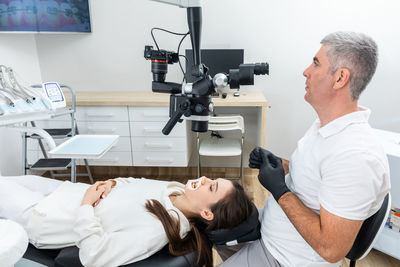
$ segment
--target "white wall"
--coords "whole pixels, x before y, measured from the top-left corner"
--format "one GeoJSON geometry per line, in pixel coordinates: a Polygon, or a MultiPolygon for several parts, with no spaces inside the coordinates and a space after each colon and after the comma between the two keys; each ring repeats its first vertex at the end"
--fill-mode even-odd
{"type": "MultiPolygon", "coordinates": [[[[350,1],[290,0],[271,1],[261,0],[203,0],[203,15],[202,48],[245,48],[245,61],[249,63],[266,61],[270,63],[270,77],[256,77],[254,87],[243,87],[242,90],[262,90],[272,107],[267,114],[267,147],[278,155],[289,157],[299,139],[316,116],[313,110],[304,100],[304,78],[301,73],[311,63],[312,58],[319,48],[319,42],[328,33],[339,30],[361,31],[367,33],[377,41],[380,51],[380,60],[376,74],[366,91],[361,98],[361,104],[370,107],[373,111],[370,123],[376,127],[400,132],[400,109],[397,102],[400,98],[398,79],[400,72],[400,44],[398,11],[400,10],[400,3],[395,0],[354,0],[350,1]]],[[[151,27],[162,27],[179,32],[187,32],[186,10],[146,0],[91,0],[91,7],[93,34],[35,35],[41,72],[44,80],[55,80],[71,85],[78,91],[151,91],[150,63],[143,58],[144,45],[152,43],[150,32],[151,27]]],[[[180,38],[156,31],[156,37],[161,47],[175,51],[180,38]]],[[[178,65],[169,66],[168,81],[181,81],[181,75],[178,65]]],[[[186,40],[182,49],[189,47],[190,41],[186,40]]],[[[15,36],[16,44],[19,37],[15,36]]]]}
{"type": "MultiPolygon", "coordinates": [[[[203,17],[202,48],[245,48],[245,62],[269,61],[270,65],[270,77],[257,77],[255,86],[245,88],[241,90],[262,90],[272,107],[267,116],[267,147],[281,156],[289,157],[296,144],[315,117],[314,110],[303,100],[305,80],[301,73],[311,62],[313,56],[319,48],[319,41],[328,33],[338,30],[362,31],[370,35],[377,41],[380,51],[380,61],[376,75],[362,97],[360,102],[374,110],[370,121],[373,126],[400,132],[400,110],[397,101],[400,97],[397,78],[400,72],[400,44],[398,12],[400,5],[397,0],[377,1],[368,0],[336,1],[305,0],[277,1],[253,0],[246,1],[232,0],[203,0],[203,17]]],[[[41,35],[36,37],[43,79],[63,81],[72,85],[78,90],[91,91],[151,91],[150,62],[143,59],[143,49],[145,44],[152,44],[150,29],[157,26],[180,32],[187,30],[185,9],[144,0],[121,0],[117,1],[97,0],[91,2],[93,33],[89,35],[41,35]]],[[[179,38],[160,32],[155,32],[161,48],[176,50],[179,38]]],[[[178,66],[169,66],[168,81],[179,81],[181,77],[178,66]]],[[[188,48],[191,42],[187,40],[182,48],[188,48]]]]}
{"type": "MultiPolygon", "coordinates": [[[[41,75],[39,66],[39,62],[37,54],[36,43],[32,34],[0,34],[0,64],[13,68],[17,78],[24,84],[28,85],[42,81],[41,80],[41,75]]],[[[12,130],[0,127],[0,173],[3,175],[17,175],[22,173],[21,164],[21,154],[22,150],[21,145],[21,138],[20,134],[12,130]]]]}

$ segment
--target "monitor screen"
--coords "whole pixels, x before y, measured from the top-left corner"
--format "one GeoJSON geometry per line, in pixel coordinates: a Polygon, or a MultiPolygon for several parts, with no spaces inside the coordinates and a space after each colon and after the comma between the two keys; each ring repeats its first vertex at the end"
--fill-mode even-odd
{"type": "Polygon", "coordinates": [[[0,0],[0,31],[15,32],[15,31],[22,32],[91,32],[91,28],[89,10],[89,5],[88,0],[0,0]]]}
{"type": "MultiPolygon", "coordinates": [[[[209,69],[208,74],[212,76],[218,73],[224,73],[228,74],[230,69],[237,69],[241,63],[243,65],[244,55],[244,49],[203,49],[200,51],[201,55],[201,62],[206,65],[209,69]]],[[[185,55],[188,61],[186,63],[186,73],[185,77],[187,82],[190,83],[195,81],[195,77],[191,76],[191,72],[193,64],[193,50],[187,50],[185,55]]]]}

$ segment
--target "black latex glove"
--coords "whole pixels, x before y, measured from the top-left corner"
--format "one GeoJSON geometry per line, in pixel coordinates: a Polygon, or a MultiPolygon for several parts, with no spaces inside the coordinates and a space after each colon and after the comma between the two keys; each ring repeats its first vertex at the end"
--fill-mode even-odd
{"type": "Polygon", "coordinates": [[[284,169],[282,165],[282,160],[269,151],[259,147],[257,147],[250,153],[249,164],[249,168],[259,168],[259,173],[258,178],[261,184],[272,194],[276,201],[285,193],[290,191],[285,183],[285,176],[284,169]]]}

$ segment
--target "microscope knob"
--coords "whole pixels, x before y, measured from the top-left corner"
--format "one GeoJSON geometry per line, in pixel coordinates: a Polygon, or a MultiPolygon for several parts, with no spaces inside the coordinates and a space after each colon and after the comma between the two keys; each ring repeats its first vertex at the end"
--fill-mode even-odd
{"type": "Polygon", "coordinates": [[[212,101],[210,104],[209,102],[209,111],[212,112],[214,111],[214,105],[212,101]]]}
{"type": "Polygon", "coordinates": [[[226,75],[222,73],[219,73],[214,76],[213,81],[214,84],[217,89],[221,89],[227,86],[228,82],[228,79],[226,75]]]}
{"type": "Polygon", "coordinates": [[[201,104],[196,104],[195,107],[195,111],[196,113],[200,113],[204,110],[204,106],[201,104]]]}

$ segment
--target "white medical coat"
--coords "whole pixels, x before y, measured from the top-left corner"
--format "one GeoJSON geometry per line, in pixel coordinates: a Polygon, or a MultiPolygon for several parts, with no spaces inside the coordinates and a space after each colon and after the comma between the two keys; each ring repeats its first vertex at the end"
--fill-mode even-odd
{"type": "Polygon", "coordinates": [[[51,194],[36,205],[28,221],[27,230],[30,242],[38,248],[59,248],[77,245],[80,249],[80,259],[83,265],[92,266],[113,267],[138,261],[150,256],[165,246],[169,242],[160,220],[145,209],[145,204],[148,199],[156,199],[174,216],[179,217],[180,225],[180,234],[183,238],[190,229],[189,222],[180,210],[174,207],[168,196],[173,192],[183,192],[185,185],[175,182],[168,182],[144,179],[126,178],[116,178],[117,183],[106,198],[102,199],[95,208],[89,205],[80,206],[83,196],[89,185],[87,184],[65,182],[51,194]]]}

